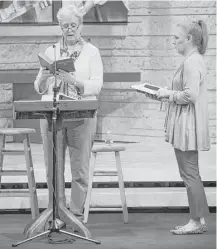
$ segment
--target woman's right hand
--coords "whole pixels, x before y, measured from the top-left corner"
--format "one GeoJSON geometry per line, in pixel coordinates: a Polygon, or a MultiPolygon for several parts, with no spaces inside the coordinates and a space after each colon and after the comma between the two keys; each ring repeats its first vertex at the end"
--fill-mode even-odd
{"type": "Polygon", "coordinates": [[[51,70],[46,69],[48,68],[42,67],[41,76],[44,80],[45,80],[50,77],[54,76],[53,75],[50,71],[51,70]]]}
{"type": "Polygon", "coordinates": [[[147,93],[145,93],[145,95],[146,97],[154,100],[158,100],[156,95],[151,94],[147,93]]]}
{"type": "Polygon", "coordinates": [[[39,74],[38,74],[34,83],[36,89],[38,89],[38,91],[41,95],[45,90],[46,88],[47,90],[47,79],[52,76],[54,75],[48,70],[44,67],[43,67],[41,68],[40,69],[39,74]]]}

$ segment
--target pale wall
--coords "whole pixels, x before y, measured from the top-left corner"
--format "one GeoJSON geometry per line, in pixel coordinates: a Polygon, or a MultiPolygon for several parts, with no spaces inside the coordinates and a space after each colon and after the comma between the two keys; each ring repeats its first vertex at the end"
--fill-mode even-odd
{"type": "MultiPolygon", "coordinates": [[[[172,42],[176,24],[187,18],[193,18],[202,19],[206,21],[208,25],[210,36],[208,50],[204,57],[208,71],[208,89],[209,95],[210,129],[212,142],[215,142],[216,134],[216,113],[215,109],[216,101],[216,67],[215,63],[216,59],[216,46],[215,42],[216,30],[215,1],[185,1],[181,2],[173,1],[158,2],[154,1],[135,1],[130,3],[129,19],[126,36],[106,37],[89,37],[94,45],[100,48],[105,72],[141,72],[141,79],[162,86],[166,85],[170,86],[174,72],[183,59],[175,52],[172,42]]],[[[150,139],[164,136],[163,128],[165,112],[159,112],[159,103],[147,99],[141,94],[130,91],[131,83],[121,82],[105,83],[100,98],[100,106],[98,124],[98,132],[97,137],[102,139],[108,130],[112,130],[113,138],[117,140],[134,141],[146,141],[150,139]]],[[[55,42],[59,38],[50,36],[32,37],[9,37],[5,36],[0,38],[0,71],[8,68],[19,69],[27,69],[38,68],[37,53],[44,50],[47,46],[55,42]]],[[[11,91],[4,88],[10,86],[0,85],[0,101],[4,102],[11,99],[11,91]]],[[[0,126],[10,125],[10,121],[6,119],[1,119],[0,126]]],[[[0,102],[0,109],[5,108],[5,104],[0,102]]]]}

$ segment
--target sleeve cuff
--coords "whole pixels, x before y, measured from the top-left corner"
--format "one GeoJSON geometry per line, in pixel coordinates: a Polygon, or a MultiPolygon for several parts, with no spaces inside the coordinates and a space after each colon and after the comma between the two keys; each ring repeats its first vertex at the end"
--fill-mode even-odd
{"type": "Polygon", "coordinates": [[[175,102],[175,96],[176,92],[172,92],[169,97],[169,101],[171,102],[175,102]]]}

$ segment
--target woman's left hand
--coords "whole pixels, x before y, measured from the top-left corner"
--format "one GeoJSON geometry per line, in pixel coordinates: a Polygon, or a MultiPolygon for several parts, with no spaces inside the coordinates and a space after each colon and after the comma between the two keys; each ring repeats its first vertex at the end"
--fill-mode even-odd
{"type": "Polygon", "coordinates": [[[82,81],[76,80],[76,78],[74,74],[70,73],[64,71],[59,69],[58,71],[58,75],[61,79],[63,81],[69,83],[67,84],[72,84],[79,88],[82,94],[84,93],[84,83],[82,81]]]}
{"type": "Polygon", "coordinates": [[[163,88],[162,88],[157,91],[157,97],[158,99],[165,98],[169,98],[170,94],[170,89],[169,91],[167,87],[163,88]]]}
{"type": "Polygon", "coordinates": [[[57,71],[57,74],[61,80],[67,83],[71,84],[75,84],[76,80],[75,75],[73,74],[60,69],[57,71]]]}

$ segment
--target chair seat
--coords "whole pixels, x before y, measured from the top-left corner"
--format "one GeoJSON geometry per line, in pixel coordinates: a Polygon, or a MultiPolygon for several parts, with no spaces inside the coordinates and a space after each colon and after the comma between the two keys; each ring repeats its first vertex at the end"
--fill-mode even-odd
{"type": "Polygon", "coordinates": [[[124,151],[125,149],[125,147],[123,146],[117,145],[111,144],[113,145],[103,144],[101,145],[93,145],[92,152],[96,153],[97,152],[113,152],[117,151],[115,152],[124,151]]]}
{"type": "Polygon", "coordinates": [[[22,134],[28,134],[35,133],[35,129],[25,128],[1,128],[0,130],[0,134],[3,135],[7,135],[22,134]]]}

